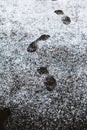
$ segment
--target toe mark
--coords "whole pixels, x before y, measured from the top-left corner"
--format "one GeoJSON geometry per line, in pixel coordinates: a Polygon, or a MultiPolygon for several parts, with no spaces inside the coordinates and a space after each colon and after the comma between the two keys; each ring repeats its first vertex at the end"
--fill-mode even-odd
{"type": "Polygon", "coordinates": [[[55,10],[54,12],[58,15],[63,15],[65,13],[61,10],[55,10]]]}
{"type": "Polygon", "coordinates": [[[37,39],[39,40],[43,40],[43,41],[47,40],[50,36],[51,35],[44,34],[42,35],[37,39]]]}
{"type": "Polygon", "coordinates": [[[47,68],[45,67],[41,67],[37,69],[37,70],[40,75],[45,74],[49,73],[48,72],[47,68]]]}

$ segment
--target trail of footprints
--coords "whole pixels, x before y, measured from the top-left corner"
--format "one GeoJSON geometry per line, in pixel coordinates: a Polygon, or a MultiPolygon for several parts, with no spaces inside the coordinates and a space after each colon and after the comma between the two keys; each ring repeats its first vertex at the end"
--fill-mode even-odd
{"type": "MultiPolygon", "coordinates": [[[[50,35],[46,34],[44,34],[42,35],[30,44],[27,49],[28,52],[35,52],[37,50],[38,46],[38,42],[40,41],[44,41],[48,39],[49,37],[50,39],[50,35]]],[[[71,21],[70,17],[63,14],[65,13],[61,10],[55,10],[54,13],[56,13],[58,15],[64,15],[62,18],[61,19],[63,23],[63,24],[67,25],[71,23],[71,21]]]]}
{"type": "MultiPolygon", "coordinates": [[[[50,75],[47,69],[47,67],[39,67],[41,68],[37,68],[37,72],[41,75],[46,74],[46,78],[44,80],[44,85],[45,85],[47,90],[50,91],[54,91],[52,90],[56,87],[57,83],[55,78],[53,77],[55,76],[50,75]]],[[[41,41],[46,41],[49,37],[50,39],[50,35],[46,34],[44,34],[42,35],[34,41],[28,46],[27,51],[31,53],[36,51],[38,48],[38,42],[41,41]]],[[[2,108],[4,109],[0,109],[0,130],[5,130],[4,127],[4,121],[8,119],[8,118],[11,114],[11,112],[9,108],[2,108]]],[[[66,25],[70,24],[71,20],[70,17],[67,16],[63,16],[61,20],[62,20],[63,24],[67,24],[66,25]]],[[[54,13],[56,13],[58,15],[64,15],[64,12],[61,10],[55,10],[54,13]]]]}
{"type": "Polygon", "coordinates": [[[65,13],[61,10],[55,10],[54,13],[56,13],[57,15],[65,15],[61,18],[63,19],[61,19],[64,25],[65,23],[67,25],[71,23],[71,21],[70,17],[63,14],[65,13]]]}
{"type": "MultiPolygon", "coordinates": [[[[53,77],[55,76],[49,75],[49,73],[46,67],[41,67],[37,69],[37,72],[41,75],[46,74],[47,75],[44,81],[44,85],[45,85],[47,90],[50,91],[51,91],[56,87],[57,83],[55,78],[53,77]]],[[[34,41],[28,46],[27,51],[31,53],[36,51],[38,48],[38,42],[41,41],[46,41],[49,37],[50,39],[50,35],[46,34],[44,34],[42,35],[34,41]]],[[[58,15],[63,15],[63,18],[62,16],[61,20],[63,23],[63,24],[67,25],[71,23],[71,21],[70,17],[69,17],[63,14],[65,13],[61,10],[55,10],[54,13],[56,13],[58,15]]]]}

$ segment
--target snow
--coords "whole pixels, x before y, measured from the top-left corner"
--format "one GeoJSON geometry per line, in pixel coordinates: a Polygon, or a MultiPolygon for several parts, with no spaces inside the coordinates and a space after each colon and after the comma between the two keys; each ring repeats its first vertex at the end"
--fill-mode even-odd
{"type": "Polygon", "coordinates": [[[41,125],[42,130],[50,130],[54,128],[56,130],[62,126],[64,130],[67,124],[71,125],[76,126],[78,121],[87,122],[86,110],[87,102],[87,42],[87,12],[87,0],[78,0],[80,1],[72,0],[54,0],[56,1],[48,0],[0,0],[0,87],[0,98],[1,96],[0,105],[1,107],[5,106],[11,108],[13,114],[11,118],[15,117],[12,122],[10,119],[8,126],[6,126],[6,130],[11,130],[15,128],[18,130],[29,129],[29,121],[33,120],[35,127],[32,126],[31,130],[39,130],[41,125]],[[47,91],[44,85],[44,80],[46,75],[41,76],[37,72],[37,68],[41,66],[47,66],[48,70],[49,70],[49,74],[54,76],[57,82],[57,87],[51,92],[47,91]],[[46,41],[38,41],[38,50],[33,53],[28,53],[27,48],[30,43],[38,38],[41,34],[49,34],[50,38],[46,41]],[[71,23],[68,25],[64,25],[62,21],[62,16],[69,16],[71,19],[71,23]],[[54,11],[60,9],[64,11],[64,15],[57,15],[54,11]],[[42,121],[47,123],[45,128],[39,120],[40,114],[43,118],[42,121]],[[27,122],[23,129],[21,126],[17,129],[19,123],[20,125],[22,121],[27,122]],[[25,115],[23,114],[27,115],[25,121],[21,117],[20,115],[25,115]],[[20,120],[16,124],[16,119],[20,116],[20,120]],[[64,120],[64,126],[61,122],[60,119],[64,120]],[[52,48],[56,49],[57,50],[52,52],[52,48]],[[73,122],[73,118],[75,118],[75,122],[73,122]],[[35,117],[32,117],[32,112],[35,117]],[[50,118],[51,120],[50,125],[49,122],[50,118]],[[54,125],[57,123],[57,126],[54,125]]]}

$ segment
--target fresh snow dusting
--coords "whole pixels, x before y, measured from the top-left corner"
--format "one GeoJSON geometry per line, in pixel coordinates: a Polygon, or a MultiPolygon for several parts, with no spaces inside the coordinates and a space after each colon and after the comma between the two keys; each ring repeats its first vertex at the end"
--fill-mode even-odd
{"type": "Polygon", "coordinates": [[[0,104],[1,108],[5,107],[9,107],[12,111],[12,115],[9,119],[8,124],[6,127],[6,130],[53,130],[61,130],[59,129],[65,130],[70,129],[73,125],[73,129],[79,126],[82,130],[87,127],[83,124],[87,124],[87,61],[87,0],[31,0],[0,0],[0,104]],[[47,69],[49,74],[44,74],[44,70],[41,76],[37,70],[40,67],[44,67],[44,65],[47,69]],[[56,14],[54,10],[61,10],[65,13],[61,15],[56,14]],[[45,81],[47,76],[49,80],[50,74],[53,78],[51,76],[51,81],[45,81]],[[31,47],[32,52],[28,52],[26,48],[31,47]],[[66,24],[66,16],[70,18],[66,24]],[[34,42],[36,46],[32,45],[31,42],[34,42]],[[37,47],[35,51],[35,47],[37,47]],[[49,35],[49,37],[46,36],[49,35]]]}

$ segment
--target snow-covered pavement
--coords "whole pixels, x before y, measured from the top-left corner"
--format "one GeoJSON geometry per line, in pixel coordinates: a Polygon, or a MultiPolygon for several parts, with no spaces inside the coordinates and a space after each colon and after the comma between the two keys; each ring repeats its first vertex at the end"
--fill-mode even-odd
{"type": "Polygon", "coordinates": [[[9,118],[8,125],[5,124],[5,130],[84,130],[84,128],[87,128],[87,12],[87,0],[50,0],[0,0],[0,104],[1,108],[8,107],[11,111],[11,115],[9,118]],[[37,43],[37,47],[34,52],[28,52],[26,48],[33,42],[37,43]],[[62,10],[65,14],[58,15],[54,10],[62,10]],[[64,24],[66,16],[70,18],[69,24],[64,24]],[[46,39],[43,39],[41,36],[45,34],[50,36],[46,39]],[[39,67],[45,67],[44,70],[39,67]],[[41,38],[40,41],[36,39],[41,38]]]}

